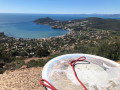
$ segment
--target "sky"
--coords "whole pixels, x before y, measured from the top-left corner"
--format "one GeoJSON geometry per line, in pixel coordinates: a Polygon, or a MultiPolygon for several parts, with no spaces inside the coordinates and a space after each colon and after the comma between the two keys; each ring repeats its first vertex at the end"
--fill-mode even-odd
{"type": "Polygon", "coordinates": [[[33,13],[38,14],[36,13],[41,14],[96,14],[94,13],[99,14],[120,14],[120,0],[0,0],[0,13],[33,13]]]}

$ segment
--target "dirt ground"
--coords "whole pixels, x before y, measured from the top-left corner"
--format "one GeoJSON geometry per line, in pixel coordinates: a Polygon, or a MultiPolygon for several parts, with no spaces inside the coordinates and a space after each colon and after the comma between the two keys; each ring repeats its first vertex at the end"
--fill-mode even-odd
{"type": "Polygon", "coordinates": [[[43,60],[48,58],[49,57],[44,57],[40,58],[36,57],[31,57],[33,58],[28,58],[23,61],[26,63],[27,63],[32,60],[35,60],[36,61],[40,59],[44,59],[43,60]]]}
{"type": "Polygon", "coordinates": [[[41,86],[39,82],[42,76],[41,77],[42,72],[42,68],[40,67],[36,68],[32,68],[19,70],[11,71],[7,71],[3,74],[0,74],[0,90],[45,90],[42,85],[41,86]]]}

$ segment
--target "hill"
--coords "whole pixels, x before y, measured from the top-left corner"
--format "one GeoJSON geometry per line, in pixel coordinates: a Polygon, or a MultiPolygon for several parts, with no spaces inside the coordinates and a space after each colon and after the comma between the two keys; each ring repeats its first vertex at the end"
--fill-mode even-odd
{"type": "Polygon", "coordinates": [[[68,21],[60,21],[54,20],[48,17],[44,18],[43,18],[35,20],[34,22],[38,24],[47,24],[52,26],[52,28],[57,29],[64,29],[77,31],[79,30],[83,30],[85,27],[85,29],[90,28],[100,29],[109,30],[115,30],[120,31],[120,20],[116,19],[104,19],[96,17],[92,17],[83,19],[79,19],[68,21]]]}
{"type": "Polygon", "coordinates": [[[48,17],[44,18],[41,18],[34,21],[36,23],[41,24],[50,22],[54,22],[54,20],[48,17]]]}
{"type": "Polygon", "coordinates": [[[83,19],[82,21],[87,20],[88,22],[86,26],[89,27],[99,29],[112,30],[120,30],[120,20],[114,19],[109,19],[95,18],[85,18],[87,19],[83,19]]]}

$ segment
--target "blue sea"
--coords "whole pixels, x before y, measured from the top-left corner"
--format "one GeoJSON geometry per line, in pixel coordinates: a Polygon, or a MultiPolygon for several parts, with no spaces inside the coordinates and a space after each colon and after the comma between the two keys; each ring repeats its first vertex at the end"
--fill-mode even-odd
{"type": "Polygon", "coordinates": [[[55,20],[66,20],[81,19],[91,17],[96,17],[107,18],[111,18],[120,19],[120,17],[109,16],[101,15],[89,15],[79,14],[81,15],[77,14],[76,15],[70,14],[7,14],[1,13],[0,16],[0,32],[4,32],[5,34],[6,35],[10,37],[21,38],[31,39],[46,38],[59,36],[67,34],[69,32],[66,30],[56,29],[52,29],[51,26],[39,24],[34,23],[33,21],[39,18],[42,18],[49,17],[55,20]]]}

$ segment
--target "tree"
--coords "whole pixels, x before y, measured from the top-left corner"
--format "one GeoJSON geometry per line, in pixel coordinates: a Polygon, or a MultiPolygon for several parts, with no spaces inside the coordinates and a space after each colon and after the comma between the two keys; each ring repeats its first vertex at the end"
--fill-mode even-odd
{"type": "Polygon", "coordinates": [[[8,63],[14,60],[14,58],[10,55],[12,54],[2,52],[1,50],[0,52],[0,61],[7,63],[8,63]]]}
{"type": "Polygon", "coordinates": [[[18,56],[19,56],[19,52],[15,50],[11,52],[11,54],[13,57],[18,56]]]}
{"type": "Polygon", "coordinates": [[[45,57],[51,54],[50,53],[48,50],[49,49],[44,48],[40,48],[42,47],[38,48],[38,50],[36,52],[36,56],[41,57],[45,57]]]}

